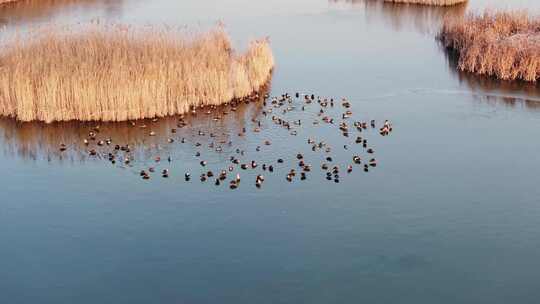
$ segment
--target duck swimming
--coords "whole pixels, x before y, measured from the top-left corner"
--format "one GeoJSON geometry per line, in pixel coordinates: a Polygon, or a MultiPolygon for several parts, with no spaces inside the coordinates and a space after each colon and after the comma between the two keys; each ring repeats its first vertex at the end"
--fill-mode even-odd
{"type": "MultiPolygon", "coordinates": [[[[210,167],[206,160],[201,160],[202,153],[224,153],[217,159],[230,158],[230,163],[225,162],[224,166],[215,173],[211,171],[199,172],[203,181],[211,181],[218,186],[228,179],[227,172],[248,170],[255,175],[255,184],[259,189],[263,184],[264,178],[260,172],[274,172],[274,164],[279,170],[281,165],[287,162],[286,181],[293,182],[297,174],[299,180],[306,180],[313,167],[306,161],[312,157],[323,156],[319,165],[327,179],[337,183],[348,174],[341,176],[343,170],[349,174],[353,173],[355,165],[363,165],[364,161],[357,155],[352,155],[352,161],[341,162],[344,150],[374,154],[373,148],[369,148],[366,139],[371,133],[365,129],[376,126],[375,120],[354,120],[357,113],[350,102],[344,98],[334,106],[334,99],[310,93],[304,94],[296,92],[293,97],[287,93],[266,99],[256,100],[255,95],[228,103],[225,108],[219,106],[191,107],[209,115],[199,115],[198,120],[209,122],[210,128],[194,127],[185,131],[191,144],[196,147],[194,153],[202,167],[210,167]],[[256,152],[263,158],[266,152],[274,153],[264,147],[275,144],[272,137],[260,138],[262,134],[253,135],[253,133],[263,132],[269,123],[275,129],[286,129],[284,135],[302,135],[305,128],[320,128],[339,129],[340,134],[351,139],[347,139],[340,136],[332,137],[328,144],[314,140],[321,134],[326,136],[329,132],[321,133],[305,133],[308,146],[300,153],[290,155],[285,158],[279,158],[273,163],[264,159],[248,160],[256,152]],[[245,118],[245,122],[226,131],[221,129],[223,126],[218,122],[238,109],[238,114],[244,115],[242,104],[257,100],[263,107],[258,109],[258,113],[249,113],[245,118]],[[233,141],[238,131],[249,140],[243,140],[247,145],[234,146],[233,141]],[[333,149],[337,143],[342,145],[343,149],[333,149]],[[341,170],[335,165],[339,163],[343,166],[341,170]],[[361,144],[364,150],[357,151],[361,144]]],[[[114,150],[89,149],[87,153],[106,156],[110,162],[129,160],[141,155],[137,146],[135,154],[129,154],[128,146],[114,145],[114,150]]],[[[167,128],[169,135],[165,137],[166,143],[171,144],[177,141],[185,143],[185,138],[170,136],[175,133],[182,133],[178,129],[192,124],[187,118],[190,114],[179,115],[173,123],[174,128],[167,128]]],[[[111,145],[111,139],[97,141],[96,136],[100,137],[108,131],[108,127],[101,131],[92,129],[83,140],[84,145],[92,146],[92,140],[96,140],[95,146],[111,145]]],[[[167,146],[157,141],[148,143],[151,153],[170,154],[174,146],[167,146]]],[[[376,129],[385,137],[391,130],[391,123],[386,119],[380,128],[376,129]]],[[[148,124],[146,135],[155,136],[159,133],[158,125],[148,124]]],[[[377,166],[375,158],[366,158],[364,170],[377,166]]],[[[170,175],[168,169],[155,169],[164,177],[170,175]]],[[[239,187],[239,174],[237,179],[231,180],[233,189],[239,187]]],[[[142,125],[146,127],[142,122],[132,122],[136,127],[142,125]]],[[[64,151],[68,146],[60,145],[59,150],[64,151]]],[[[151,176],[147,167],[143,170],[146,175],[151,176]]],[[[187,172],[184,176],[187,182],[191,177],[187,172]]],[[[178,157],[179,163],[183,165],[182,157],[178,157]]],[[[167,161],[172,163],[172,157],[168,156],[167,161]]],[[[159,161],[159,156],[153,159],[159,161]]],[[[132,166],[139,162],[133,162],[132,166]]]]}

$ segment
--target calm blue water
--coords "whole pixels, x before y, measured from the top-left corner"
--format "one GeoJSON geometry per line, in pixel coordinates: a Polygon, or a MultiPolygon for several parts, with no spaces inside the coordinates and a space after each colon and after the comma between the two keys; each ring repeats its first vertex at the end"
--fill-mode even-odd
{"type": "MultiPolygon", "coordinates": [[[[185,24],[201,28],[222,20],[240,49],[251,38],[270,35],[277,62],[270,89],[271,96],[298,91],[351,100],[353,113],[359,119],[391,120],[395,131],[383,138],[371,129],[365,134],[380,164],[365,174],[359,167],[336,183],[326,181],[319,167],[322,154],[312,152],[305,139],[315,137],[336,148],[332,154],[343,168],[353,152],[339,149],[345,139],[334,129],[308,123],[316,119],[316,106],[287,114],[305,121],[296,138],[264,117],[262,104],[247,104],[217,123],[204,113],[187,119],[189,126],[179,131],[175,138],[187,137],[188,143],[166,144],[176,118],[148,122],[149,129],[130,128],[127,124],[103,125],[101,131],[116,140],[131,143],[138,158],[130,168],[87,156],[80,142],[92,125],[64,124],[59,125],[19,124],[8,119],[0,120],[0,303],[449,303],[538,303],[540,278],[540,188],[536,185],[540,170],[540,91],[538,86],[497,82],[456,72],[453,58],[442,50],[433,36],[444,12],[414,7],[381,6],[371,2],[283,1],[151,1],[86,1],[82,4],[63,0],[58,6],[15,5],[0,12],[5,25],[15,29],[50,20],[68,22],[100,18],[123,22],[185,24]],[[199,182],[200,166],[193,153],[200,150],[213,171],[227,166],[234,149],[217,154],[204,147],[212,140],[195,136],[198,130],[219,134],[234,141],[234,146],[249,152],[243,159],[261,163],[287,159],[273,174],[265,173],[266,180],[261,190],[254,187],[255,171],[244,172],[240,188],[235,190],[199,182]],[[296,164],[295,153],[302,153],[315,168],[306,181],[287,182],[284,175],[296,164]],[[144,181],[138,176],[139,169],[154,166],[154,156],[172,157],[172,163],[160,162],[157,169],[169,168],[172,176],[144,181]],[[62,155],[57,151],[59,142],[69,142],[74,148],[62,155]],[[263,121],[261,133],[252,132],[254,118],[263,121]],[[254,153],[254,149],[268,138],[273,143],[254,153]],[[249,130],[241,139],[235,135],[243,126],[249,130]],[[187,170],[194,176],[190,183],[183,180],[187,170]],[[156,130],[157,136],[147,137],[149,130],[156,130]],[[198,140],[204,148],[192,146],[198,140]]],[[[536,1],[471,1],[469,6],[451,10],[455,14],[487,6],[540,8],[536,1]]]]}

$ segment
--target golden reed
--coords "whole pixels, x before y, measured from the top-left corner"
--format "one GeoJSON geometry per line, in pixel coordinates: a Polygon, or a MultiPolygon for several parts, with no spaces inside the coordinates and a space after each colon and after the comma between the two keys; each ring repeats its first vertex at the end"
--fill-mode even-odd
{"type": "Polygon", "coordinates": [[[13,117],[21,121],[37,120],[46,122],[75,120],[88,121],[120,121],[165,116],[185,113],[193,107],[222,104],[247,97],[256,92],[269,81],[274,63],[272,52],[267,39],[252,41],[244,54],[237,54],[232,49],[230,40],[222,28],[217,28],[205,33],[190,33],[178,29],[101,24],[94,23],[68,28],[50,25],[36,29],[29,33],[15,35],[3,41],[0,51],[0,115],[13,117]]]}
{"type": "Polygon", "coordinates": [[[445,6],[450,6],[459,4],[467,2],[469,0],[384,0],[385,2],[402,3],[415,4],[424,5],[445,6]]]}
{"type": "Polygon", "coordinates": [[[540,18],[530,16],[526,11],[500,12],[493,12],[487,11],[481,15],[469,14],[460,18],[450,18],[445,21],[439,36],[445,47],[455,50],[459,54],[458,66],[460,70],[491,76],[504,80],[522,80],[534,82],[540,78],[540,18]]]}

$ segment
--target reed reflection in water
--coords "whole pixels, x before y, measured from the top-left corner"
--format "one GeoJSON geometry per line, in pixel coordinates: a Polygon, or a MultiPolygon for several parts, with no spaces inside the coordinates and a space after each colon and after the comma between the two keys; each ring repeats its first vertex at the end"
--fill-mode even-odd
{"type": "Polygon", "coordinates": [[[459,54],[453,50],[440,45],[440,50],[444,55],[448,64],[448,68],[452,76],[457,79],[460,85],[465,85],[467,89],[472,90],[475,99],[492,104],[502,104],[512,108],[521,107],[533,111],[540,111],[540,84],[521,81],[509,81],[501,80],[491,77],[482,75],[478,75],[458,69],[459,54]]]}
{"type": "MultiPolygon", "coordinates": [[[[232,134],[236,134],[254,119],[260,116],[263,108],[262,95],[260,99],[254,102],[220,106],[210,111],[209,107],[199,109],[196,114],[191,114],[183,116],[172,116],[155,120],[151,119],[113,123],[87,122],[57,122],[48,124],[41,122],[19,122],[10,118],[0,118],[0,141],[4,154],[10,157],[26,160],[42,160],[75,163],[107,158],[108,153],[114,152],[120,154],[116,166],[125,166],[123,160],[129,157],[134,162],[145,162],[152,161],[157,154],[165,158],[182,145],[181,153],[176,157],[181,158],[187,153],[191,156],[194,152],[193,143],[198,142],[202,145],[208,145],[210,141],[219,142],[229,142],[232,134]],[[114,151],[115,145],[125,146],[129,145],[129,152],[114,151]],[[83,141],[89,138],[90,132],[96,133],[95,138],[87,144],[83,141]],[[185,127],[179,126],[179,117],[185,123],[185,127]],[[65,151],[60,150],[62,143],[67,147],[65,151]],[[92,150],[96,150],[96,155],[89,155],[92,150]],[[199,131],[207,136],[199,136],[199,131]],[[183,137],[186,144],[180,143],[183,137]],[[103,141],[103,145],[98,145],[99,141],[103,141]],[[175,141],[170,143],[170,138],[175,141]],[[110,144],[106,143],[110,138],[110,144]]],[[[243,138],[239,137],[235,141],[235,147],[241,146],[243,138]]]]}
{"type": "Polygon", "coordinates": [[[379,0],[329,0],[329,3],[332,7],[346,9],[362,9],[365,13],[368,22],[374,21],[383,20],[395,30],[400,30],[413,29],[421,33],[428,34],[432,34],[437,33],[445,16],[449,16],[456,17],[464,15],[467,8],[467,3],[444,7],[396,3],[387,2],[379,0]]]}
{"type": "Polygon", "coordinates": [[[78,11],[82,12],[90,10],[101,11],[106,17],[114,17],[120,15],[124,4],[124,0],[19,0],[0,4],[0,25],[16,25],[20,23],[24,23],[35,22],[52,18],[52,17],[78,11]]]}

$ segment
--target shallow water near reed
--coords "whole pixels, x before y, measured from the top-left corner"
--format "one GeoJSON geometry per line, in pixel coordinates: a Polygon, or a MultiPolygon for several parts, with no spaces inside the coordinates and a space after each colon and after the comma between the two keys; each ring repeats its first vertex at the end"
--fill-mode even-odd
{"type": "MultiPolygon", "coordinates": [[[[538,85],[495,81],[456,71],[456,57],[442,49],[434,37],[443,15],[439,9],[381,4],[370,1],[248,1],[244,0],[210,1],[93,1],[59,1],[60,5],[11,5],[0,9],[4,25],[12,29],[52,20],[59,22],[87,21],[96,18],[120,22],[181,24],[209,27],[222,20],[236,45],[242,46],[255,37],[270,36],[276,64],[268,94],[274,96],[299,92],[350,100],[355,119],[382,122],[389,118],[395,130],[384,138],[371,129],[364,131],[379,163],[367,173],[355,166],[351,174],[343,173],[339,183],[327,181],[320,169],[321,153],[311,151],[306,138],[325,139],[334,149],[332,154],[343,170],[358,147],[342,150],[345,139],[335,127],[309,124],[318,118],[316,102],[303,111],[298,106],[287,115],[305,122],[296,137],[264,115],[263,102],[242,104],[217,121],[203,112],[184,118],[187,125],[173,133],[178,117],[136,123],[100,124],[100,136],[132,146],[135,160],[130,166],[110,163],[107,159],[89,156],[82,141],[96,124],[65,123],[48,125],[0,119],[0,203],[0,289],[1,303],[506,303],[536,303],[539,297],[537,259],[540,254],[540,190],[535,183],[540,171],[540,143],[537,139],[540,125],[540,89],[538,85]],[[267,178],[260,189],[255,188],[255,177],[261,169],[243,171],[239,189],[231,190],[228,183],[215,187],[213,179],[201,184],[199,174],[228,166],[236,148],[246,151],[245,161],[253,159],[260,165],[283,158],[286,162],[267,178]],[[286,181],[285,176],[297,164],[296,154],[301,152],[314,167],[306,180],[286,181]],[[231,149],[218,153],[207,147],[212,141],[233,141],[231,149]],[[155,165],[156,171],[148,181],[140,178],[139,171],[155,165]],[[169,169],[169,178],[161,178],[161,168],[169,169]],[[58,150],[61,142],[69,143],[65,153],[58,150]],[[191,181],[185,182],[184,172],[192,173],[191,181]],[[203,159],[209,163],[203,170],[198,162],[203,159]],[[263,122],[258,133],[254,120],[263,122]],[[202,158],[193,156],[200,150],[202,158]]],[[[487,6],[540,9],[537,1],[470,1],[467,6],[447,9],[452,15],[487,6]]],[[[337,118],[344,109],[339,105],[327,113],[337,118]]]]}

